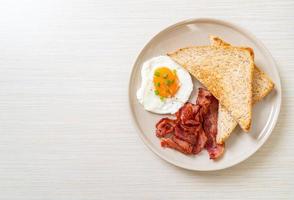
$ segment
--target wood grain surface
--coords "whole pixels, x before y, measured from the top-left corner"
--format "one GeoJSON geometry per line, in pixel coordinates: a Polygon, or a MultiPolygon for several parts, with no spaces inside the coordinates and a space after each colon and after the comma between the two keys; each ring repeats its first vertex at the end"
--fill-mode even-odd
{"type": "Polygon", "coordinates": [[[19,199],[42,200],[153,199],[294,199],[294,130],[293,104],[294,100],[294,5],[293,0],[281,1],[271,0],[267,1],[239,0],[209,1],[205,0],[161,1],[133,0],[118,1],[82,0],[56,0],[40,1],[35,0],[13,1],[0,1],[0,200],[15,200],[19,199]],[[264,42],[277,62],[282,81],[283,101],[279,121],[272,135],[263,147],[249,159],[234,167],[216,172],[202,173],[183,170],[169,164],[157,157],[143,144],[130,121],[127,92],[130,71],[137,55],[150,38],[165,27],[186,18],[210,17],[227,20],[246,28],[264,42]]]}

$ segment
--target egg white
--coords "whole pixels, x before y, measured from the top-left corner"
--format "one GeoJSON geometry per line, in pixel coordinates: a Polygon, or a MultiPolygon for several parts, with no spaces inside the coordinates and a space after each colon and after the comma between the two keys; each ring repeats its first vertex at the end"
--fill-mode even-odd
{"type": "Polygon", "coordinates": [[[143,64],[141,72],[141,76],[142,80],[141,85],[137,92],[137,98],[139,102],[143,105],[145,110],[152,112],[160,114],[169,114],[169,113],[173,114],[179,110],[188,100],[190,96],[193,89],[193,85],[191,77],[189,73],[185,69],[175,62],[168,56],[157,56],[159,57],[154,57],[147,61],[143,64]],[[169,98],[165,98],[162,101],[159,96],[154,93],[155,88],[153,82],[153,77],[155,70],[160,67],[168,67],[171,71],[175,70],[180,84],[180,87],[174,97],[169,98]]]}

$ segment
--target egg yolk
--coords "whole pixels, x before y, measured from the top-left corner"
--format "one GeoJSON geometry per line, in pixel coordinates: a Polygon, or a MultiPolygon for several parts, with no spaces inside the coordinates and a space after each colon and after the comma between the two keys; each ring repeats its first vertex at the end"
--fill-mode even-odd
{"type": "Polygon", "coordinates": [[[153,80],[155,91],[154,91],[156,95],[160,96],[162,98],[167,98],[175,96],[175,95],[180,87],[180,84],[178,78],[176,74],[176,70],[171,71],[168,67],[160,67],[156,69],[154,73],[153,80]]]}

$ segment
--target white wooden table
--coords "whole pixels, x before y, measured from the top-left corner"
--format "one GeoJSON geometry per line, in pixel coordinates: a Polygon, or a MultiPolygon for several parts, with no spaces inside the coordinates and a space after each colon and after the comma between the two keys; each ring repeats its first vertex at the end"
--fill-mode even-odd
{"type": "Polygon", "coordinates": [[[118,1],[76,0],[68,1],[67,0],[33,1],[0,1],[0,200],[29,199],[62,200],[133,199],[294,199],[294,124],[294,108],[294,2],[272,0],[265,2],[249,0],[239,2],[230,0],[212,2],[204,0],[176,1],[162,1],[132,0],[118,1]],[[227,20],[248,29],[264,42],[277,61],[282,81],[283,93],[283,104],[278,123],[270,139],[259,151],[246,161],[232,168],[216,172],[202,173],[183,170],[169,164],[154,155],[141,141],[130,121],[128,110],[127,88],[129,75],[137,54],[152,36],[167,26],[185,19],[198,17],[210,17],[227,20]]]}

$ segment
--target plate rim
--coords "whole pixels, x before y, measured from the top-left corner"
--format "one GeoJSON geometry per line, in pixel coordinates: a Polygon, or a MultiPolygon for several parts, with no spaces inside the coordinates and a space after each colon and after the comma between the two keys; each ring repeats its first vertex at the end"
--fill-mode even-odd
{"type": "Polygon", "coordinates": [[[146,146],[156,155],[167,162],[171,164],[180,168],[192,171],[215,171],[224,169],[232,167],[241,163],[246,160],[257,152],[264,144],[266,142],[276,126],[280,113],[282,102],[282,92],[280,75],[278,69],[276,62],[274,58],[270,52],[262,42],[253,34],[249,31],[233,23],[223,20],[212,18],[192,18],[177,22],[165,28],[153,36],[144,46],[141,50],[136,59],[131,69],[129,74],[128,89],[128,110],[131,117],[131,122],[135,128],[137,133],[146,146]],[[185,165],[181,165],[180,162],[173,161],[166,156],[162,154],[153,147],[147,140],[144,136],[144,133],[138,125],[137,120],[134,115],[134,111],[132,107],[131,92],[131,83],[133,79],[134,75],[134,70],[143,54],[150,45],[155,40],[163,34],[179,26],[187,24],[196,23],[202,23],[207,22],[218,24],[230,27],[244,34],[255,42],[259,46],[261,47],[263,52],[268,56],[270,61],[274,67],[274,73],[277,74],[278,81],[275,82],[275,87],[280,93],[277,100],[276,113],[273,118],[272,124],[271,126],[263,138],[258,144],[257,147],[250,151],[244,156],[237,159],[236,162],[231,162],[230,164],[219,167],[204,169],[198,169],[185,165]]]}

